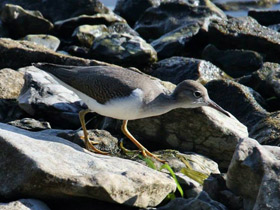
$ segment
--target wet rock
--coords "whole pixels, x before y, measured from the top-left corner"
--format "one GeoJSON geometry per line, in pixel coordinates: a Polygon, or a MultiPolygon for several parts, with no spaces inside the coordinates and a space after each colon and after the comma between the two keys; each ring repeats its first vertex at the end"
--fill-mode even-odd
{"type": "Polygon", "coordinates": [[[266,26],[275,24],[279,24],[280,22],[280,11],[278,10],[251,10],[248,12],[248,16],[250,16],[257,20],[261,25],[265,25],[266,26]]]}
{"type": "Polygon", "coordinates": [[[114,12],[119,15],[126,19],[128,23],[129,23],[132,27],[135,23],[141,16],[147,8],[159,6],[160,4],[160,0],[144,0],[140,1],[128,0],[118,0],[115,7],[114,12]]]}
{"type": "Polygon", "coordinates": [[[30,118],[22,118],[24,119],[16,120],[12,121],[7,124],[9,124],[22,129],[33,131],[38,131],[48,129],[52,128],[51,127],[49,123],[45,121],[41,121],[30,118]]]}
{"type": "Polygon", "coordinates": [[[255,139],[261,144],[277,146],[280,146],[280,111],[276,111],[276,112],[271,113],[266,117],[254,125],[250,132],[250,137],[251,137],[255,139]]]}
{"type": "Polygon", "coordinates": [[[192,5],[186,1],[175,0],[173,1],[169,1],[163,2],[157,7],[152,7],[147,9],[136,23],[134,29],[146,40],[154,40],[167,33],[177,28],[190,23],[197,22],[203,22],[205,18],[211,19],[212,18],[218,18],[217,16],[222,18],[226,18],[223,12],[222,12],[209,1],[200,1],[198,4],[200,5],[192,5]]]}
{"type": "Polygon", "coordinates": [[[3,7],[6,3],[15,4],[19,5],[26,9],[31,10],[39,10],[43,15],[49,19],[54,22],[59,20],[63,20],[72,17],[78,16],[83,14],[88,15],[94,15],[100,13],[109,13],[109,9],[102,4],[99,0],[78,0],[80,1],[72,0],[65,1],[63,0],[51,0],[45,1],[23,0],[5,0],[0,2],[0,7],[3,7]]]}
{"type": "Polygon", "coordinates": [[[140,35],[127,24],[128,23],[122,22],[116,22],[114,23],[109,26],[108,27],[109,32],[112,33],[125,33],[129,34],[133,36],[138,36],[140,35]]]}
{"type": "Polygon", "coordinates": [[[235,152],[227,173],[227,187],[237,194],[242,196],[244,200],[244,209],[278,209],[280,206],[280,200],[278,195],[280,187],[279,186],[279,172],[280,168],[279,163],[280,151],[279,147],[265,146],[261,146],[258,142],[253,139],[245,138],[238,145],[235,152]]]}
{"type": "Polygon", "coordinates": [[[121,22],[125,23],[126,22],[124,19],[117,15],[113,13],[108,13],[110,14],[105,14],[87,15],[83,15],[76,17],[70,18],[68,19],[55,22],[55,28],[58,33],[63,37],[69,37],[73,33],[76,28],[82,25],[104,25],[108,26],[117,22],[121,22]]]}
{"type": "Polygon", "coordinates": [[[218,68],[209,62],[203,60],[191,58],[181,57],[177,57],[175,56],[170,58],[162,60],[154,64],[151,71],[149,74],[158,78],[165,81],[169,81],[175,84],[177,84],[184,80],[188,79],[197,80],[203,83],[206,83],[214,79],[218,79],[227,78],[226,74],[218,68]]]}
{"type": "Polygon", "coordinates": [[[2,184],[0,191],[1,196],[9,199],[16,195],[19,196],[36,195],[37,198],[53,199],[62,197],[70,199],[77,197],[92,198],[109,202],[119,203],[139,207],[156,206],[171,192],[176,189],[176,185],[172,178],[165,174],[154,170],[135,162],[119,158],[95,154],[91,153],[72,143],[62,139],[23,130],[4,124],[0,124],[1,157],[0,155],[2,169],[0,172],[0,180],[2,184]]]}
{"type": "Polygon", "coordinates": [[[181,151],[192,151],[206,156],[212,159],[219,164],[219,167],[224,169],[228,166],[237,143],[241,137],[248,136],[247,128],[233,117],[231,118],[228,117],[211,108],[205,107],[197,109],[177,109],[160,116],[129,121],[128,128],[135,137],[145,145],[149,145],[149,148],[155,148],[160,149],[165,148],[169,148],[177,149],[181,151]]]}
{"type": "Polygon", "coordinates": [[[77,95],[72,92],[64,87],[60,85],[51,77],[46,73],[34,67],[26,67],[19,70],[25,74],[25,83],[20,95],[18,98],[18,102],[21,109],[22,109],[30,115],[36,117],[36,118],[40,117],[46,120],[51,123],[52,127],[59,128],[76,128],[80,126],[80,122],[79,120],[78,113],[81,109],[86,108],[81,106],[80,100],[77,95]]]}
{"type": "Polygon", "coordinates": [[[124,66],[146,66],[153,63],[157,60],[157,56],[156,52],[151,45],[138,36],[133,36],[129,34],[119,34],[113,33],[111,34],[105,34],[104,36],[100,36],[96,38],[91,48],[90,53],[91,57],[98,60],[105,61],[110,63],[117,64],[124,66]]]}
{"type": "Polygon", "coordinates": [[[78,27],[77,27],[71,36],[75,39],[83,46],[90,48],[97,37],[100,36],[104,35],[105,33],[109,33],[108,28],[104,25],[82,25],[78,27]]]}
{"type": "Polygon", "coordinates": [[[7,203],[0,203],[0,209],[5,210],[50,210],[50,209],[46,204],[39,200],[35,199],[21,199],[19,200],[14,201],[7,203]]]}
{"type": "Polygon", "coordinates": [[[279,62],[280,46],[280,34],[273,30],[266,27],[260,25],[257,21],[250,17],[244,17],[240,18],[231,18],[228,20],[212,20],[207,29],[204,31],[205,39],[208,39],[208,42],[211,43],[220,49],[239,49],[250,50],[255,51],[261,54],[265,57],[265,61],[275,62],[279,62]]]}
{"type": "Polygon", "coordinates": [[[239,79],[238,82],[252,88],[258,92],[264,97],[266,98],[270,98],[275,97],[280,98],[280,65],[276,63],[271,63],[267,62],[263,64],[263,65],[258,71],[254,72],[250,75],[247,76],[239,79]]]}
{"type": "Polygon", "coordinates": [[[68,65],[109,65],[103,62],[92,60],[88,60],[80,58],[65,55],[60,53],[56,53],[53,51],[41,46],[32,43],[27,41],[15,41],[10,39],[4,38],[0,38],[0,55],[1,53],[0,62],[0,68],[11,68],[15,69],[26,66],[30,66],[32,63],[41,62],[45,62],[61,64],[68,65]]]}
{"type": "Polygon", "coordinates": [[[265,118],[269,113],[259,104],[265,104],[264,100],[258,93],[251,89],[236,82],[232,81],[226,81],[220,80],[218,81],[212,81],[206,84],[206,86],[209,92],[209,96],[221,106],[232,114],[242,123],[248,127],[249,132],[256,123],[261,120],[265,118]]]}
{"type": "Polygon", "coordinates": [[[220,68],[224,71],[229,75],[236,78],[236,77],[240,77],[246,75],[247,75],[261,68],[263,61],[263,57],[258,53],[254,51],[246,50],[220,50],[213,45],[207,45],[203,51],[202,54],[202,58],[208,61],[209,61],[220,68]]]}
{"type": "Polygon", "coordinates": [[[185,25],[184,25],[170,32],[151,42],[151,44],[157,52],[158,54],[159,59],[170,58],[168,57],[183,55],[187,56],[189,51],[194,50],[192,47],[192,49],[188,49],[188,43],[198,32],[201,26],[197,23],[190,23],[185,25]]]}
{"type": "Polygon", "coordinates": [[[9,34],[11,37],[18,38],[22,37],[28,34],[38,34],[42,33],[42,34],[50,32],[53,28],[54,27],[52,23],[43,17],[41,13],[38,11],[30,11],[26,10],[19,6],[10,4],[6,4],[2,9],[1,15],[1,19],[6,28],[9,30],[9,34]]]}
{"type": "Polygon", "coordinates": [[[51,35],[39,34],[35,34],[37,35],[28,35],[23,38],[24,40],[36,43],[37,44],[45,46],[45,47],[50,49],[54,51],[56,51],[58,48],[60,44],[60,40],[56,37],[51,35]]]}
{"type": "Polygon", "coordinates": [[[23,74],[12,69],[5,68],[0,70],[0,99],[16,99],[19,95],[24,83],[23,74]]]}
{"type": "Polygon", "coordinates": [[[169,209],[176,210],[194,209],[207,210],[218,210],[216,209],[222,210],[226,210],[227,208],[222,204],[216,201],[212,200],[206,192],[202,191],[196,198],[191,198],[187,199],[181,198],[177,198],[171,201],[166,205],[155,209],[160,210],[171,210],[169,209]]]}

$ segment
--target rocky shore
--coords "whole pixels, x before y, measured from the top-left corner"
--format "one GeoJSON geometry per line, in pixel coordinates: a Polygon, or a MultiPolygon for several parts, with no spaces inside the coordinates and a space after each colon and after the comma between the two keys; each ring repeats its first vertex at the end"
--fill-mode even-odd
{"type": "MultiPolygon", "coordinates": [[[[113,12],[97,0],[62,0],[34,1],[5,0],[0,3],[0,209],[8,210],[29,209],[35,210],[62,209],[76,210],[99,209],[148,209],[167,210],[202,209],[239,210],[280,209],[280,62],[280,11],[257,10],[251,9],[246,17],[232,17],[225,14],[226,10],[258,8],[258,4],[249,4],[203,0],[190,1],[180,0],[119,0],[113,12]],[[84,146],[78,113],[87,106],[73,92],[60,85],[47,74],[31,65],[38,62],[77,66],[121,66],[133,71],[140,71],[158,80],[171,91],[181,81],[191,79],[202,83],[207,88],[211,99],[232,114],[231,118],[211,108],[177,109],[160,116],[131,121],[128,125],[130,132],[147,148],[165,159],[176,175],[175,180],[168,169],[159,170],[163,164],[155,160],[148,160],[138,155],[126,155],[120,148],[120,140],[130,149],[136,148],[120,131],[121,121],[90,113],[86,118],[90,137],[100,143],[95,147],[111,155],[101,155],[87,151],[84,146]],[[183,196],[179,192],[177,180],[183,190],[183,196]]],[[[269,6],[276,2],[272,0],[264,2],[269,6]]]]}

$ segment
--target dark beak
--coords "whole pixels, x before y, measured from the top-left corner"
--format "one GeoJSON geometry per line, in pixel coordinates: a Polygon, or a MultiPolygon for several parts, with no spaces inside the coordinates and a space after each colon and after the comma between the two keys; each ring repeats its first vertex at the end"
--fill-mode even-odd
{"type": "Polygon", "coordinates": [[[210,99],[208,101],[208,106],[213,108],[214,109],[218,110],[219,111],[229,117],[231,117],[230,113],[226,111],[213,101],[210,99]]]}

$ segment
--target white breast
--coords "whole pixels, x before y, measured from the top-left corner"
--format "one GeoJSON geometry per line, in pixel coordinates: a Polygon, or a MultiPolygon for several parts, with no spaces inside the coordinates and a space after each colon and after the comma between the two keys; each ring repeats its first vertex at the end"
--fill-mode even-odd
{"type": "Polygon", "coordinates": [[[139,114],[141,111],[142,104],[143,98],[143,91],[140,89],[135,89],[129,96],[120,98],[113,99],[103,104],[98,103],[96,100],[90,97],[76,89],[75,89],[62,81],[53,75],[49,73],[56,81],[65,87],[71,90],[79,96],[82,100],[89,108],[92,111],[104,116],[111,117],[116,119],[127,120],[140,119],[139,114]]]}

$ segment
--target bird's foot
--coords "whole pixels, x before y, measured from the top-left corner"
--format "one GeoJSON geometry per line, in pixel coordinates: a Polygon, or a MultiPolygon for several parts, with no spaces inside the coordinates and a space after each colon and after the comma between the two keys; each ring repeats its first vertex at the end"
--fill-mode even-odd
{"type": "MultiPolygon", "coordinates": [[[[93,140],[90,140],[90,137],[89,140],[90,144],[95,145],[99,144],[100,143],[93,140]]],[[[84,136],[80,136],[79,138],[84,141],[85,141],[85,137],[84,136]]]]}
{"type": "Polygon", "coordinates": [[[121,150],[126,154],[131,154],[138,153],[139,155],[140,151],[144,157],[150,156],[151,157],[157,160],[162,163],[165,163],[166,161],[159,158],[160,156],[161,155],[156,155],[150,152],[144,147],[139,148],[139,150],[130,150],[126,149],[123,145],[123,141],[121,139],[120,146],[121,150]]]}
{"type": "Polygon", "coordinates": [[[102,151],[96,148],[92,143],[93,142],[95,144],[99,144],[97,142],[89,141],[85,141],[85,145],[87,150],[100,154],[104,155],[108,155],[110,153],[102,151]]]}

